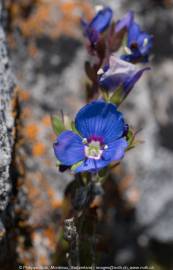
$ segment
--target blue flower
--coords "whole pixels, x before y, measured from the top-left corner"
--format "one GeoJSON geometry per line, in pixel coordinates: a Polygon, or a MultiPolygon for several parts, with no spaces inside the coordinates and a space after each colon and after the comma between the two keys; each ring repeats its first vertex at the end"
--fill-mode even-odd
{"type": "Polygon", "coordinates": [[[87,23],[86,21],[82,19],[81,22],[82,26],[84,30],[84,34],[87,36],[91,43],[91,44],[95,44],[98,40],[99,38],[99,34],[105,31],[108,27],[111,21],[113,13],[111,8],[107,7],[99,11],[91,21],[92,22],[87,23]]]}
{"type": "Polygon", "coordinates": [[[118,161],[122,159],[128,144],[124,136],[126,125],[124,121],[122,113],[118,112],[115,105],[101,101],[94,101],[84,106],[77,114],[75,120],[75,126],[80,135],[77,134],[70,130],[64,131],[58,136],[56,141],[54,144],[54,150],[56,157],[62,164],[66,166],[70,166],[77,165],[74,170],[76,173],[86,171],[97,171],[102,168],[106,166],[113,161],[118,161]]]}
{"type": "Polygon", "coordinates": [[[126,52],[122,57],[123,60],[130,62],[141,62],[145,63],[148,62],[148,59],[151,52],[151,50],[153,46],[153,36],[152,36],[147,33],[142,31],[140,27],[137,23],[133,21],[129,26],[128,30],[128,34],[127,47],[125,47],[125,52],[126,52]]]}
{"type": "MultiPolygon", "coordinates": [[[[109,69],[107,66],[105,73],[104,70],[99,80],[99,85],[104,89],[107,91],[116,91],[117,87],[122,87],[122,98],[124,98],[132,89],[136,83],[142,75],[144,71],[151,69],[147,67],[140,69],[137,68],[136,65],[129,63],[120,59],[117,59],[113,54],[110,58],[109,65],[109,69]]],[[[100,69],[97,73],[101,73],[100,69]]]]}

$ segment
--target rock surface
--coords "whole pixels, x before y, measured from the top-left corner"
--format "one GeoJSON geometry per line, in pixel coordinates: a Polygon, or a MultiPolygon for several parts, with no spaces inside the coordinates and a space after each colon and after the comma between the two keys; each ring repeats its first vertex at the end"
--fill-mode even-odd
{"type": "MultiPolygon", "coordinates": [[[[8,254],[12,256],[10,246],[12,241],[10,237],[9,228],[14,220],[13,217],[13,208],[10,200],[12,195],[12,191],[13,185],[11,175],[11,166],[13,149],[14,139],[14,130],[15,114],[13,114],[14,84],[14,79],[13,75],[11,71],[6,39],[5,35],[4,30],[0,22],[0,265],[5,268],[7,264],[8,260],[8,254]]],[[[2,22],[2,5],[0,2],[0,21],[2,22]]]]}

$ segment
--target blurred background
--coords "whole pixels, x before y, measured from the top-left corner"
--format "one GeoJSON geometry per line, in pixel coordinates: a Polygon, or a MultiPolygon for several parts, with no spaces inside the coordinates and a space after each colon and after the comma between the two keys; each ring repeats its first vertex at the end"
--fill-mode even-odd
{"type": "Polygon", "coordinates": [[[145,142],[127,154],[121,166],[116,172],[117,177],[105,184],[104,206],[102,210],[102,219],[99,230],[103,240],[100,249],[100,265],[137,265],[150,266],[157,270],[173,270],[173,0],[117,0],[93,1],[71,0],[4,0],[1,22],[4,28],[8,45],[11,69],[15,78],[17,98],[15,110],[16,125],[16,134],[12,162],[12,193],[9,197],[7,207],[3,211],[9,211],[5,215],[10,218],[9,227],[3,213],[1,213],[6,232],[0,243],[0,261],[1,269],[17,269],[18,264],[25,265],[66,265],[65,258],[66,243],[63,239],[61,227],[64,213],[67,206],[64,200],[64,193],[67,185],[74,178],[68,173],[63,174],[58,171],[52,147],[55,136],[52,130],[50,116],[63,109],[64,113],[72,117],[86,101],[84,63],[88,56],[80,24],[81,15],[90,20],[94,13],[93,5],[110,5],[114,11],[114,19],[118,19],[130,9],[135,11],[137,20],[142,24],[144,29],[154,35],[154,45],[151,63],[152,70],[144,75],[121,108],[129,124],[141,130],[137,137],[145,142]]]}

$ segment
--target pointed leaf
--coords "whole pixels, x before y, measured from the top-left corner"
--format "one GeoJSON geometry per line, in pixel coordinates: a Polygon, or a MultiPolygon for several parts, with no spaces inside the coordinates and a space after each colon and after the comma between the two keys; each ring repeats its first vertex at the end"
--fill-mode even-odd
{"type": "Polygon", "coordinates": [[[54,131],[56,135],[58,135],[65,130],[65,127],[63,122],[60,118],[59,116],[53,116],[52,119],[52,126],[54,131]]]}
{"type": "Polygon", "coordinates": [[[132,130],[130,129],[129,128],[127,135],[127,139],[129,147],[132,143],[134,139],[134,134],[132,130]]]}
{"type": "Polygon", "coordinates": [[[80,135],[78,131],[75,126],[75,122],[73,120],[71,123],[71,128],[73,132],[80,135]]]}

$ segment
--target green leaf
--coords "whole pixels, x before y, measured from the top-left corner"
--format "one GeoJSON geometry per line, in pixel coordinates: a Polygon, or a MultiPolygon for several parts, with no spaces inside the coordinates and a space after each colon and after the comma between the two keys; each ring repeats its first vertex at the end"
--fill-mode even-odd
{"type": "Polygon", "coordinates": [[[129,128],[127,135],[127,139],[129,147],[133,142],[134,138],[134,132],[130,129],[129,128]]]}
{"type": "Polygon", "coordinates": [[[56,135],[58,135],[65,130],[65,127],[63,122],[60,118],[59,116],[52,116],[52,126],[54,131],[56,135]]]}
{"type": "Polygon", "coordinates": [[[112,103],[116,105],[117,106],[121,104],[123,97],[123,93],[124,91],[122,86],[119,86],[115,91],[112,96],[110,100],[111,102],[112,103]]]}
{"type": "Polygon", "coordinates": [[[80,161],[78,162],[73,165],[72,164],[71,170],[73,171],[77,170],[75,169],[78,168],[83,162],[84,161],[80,161]]]}

